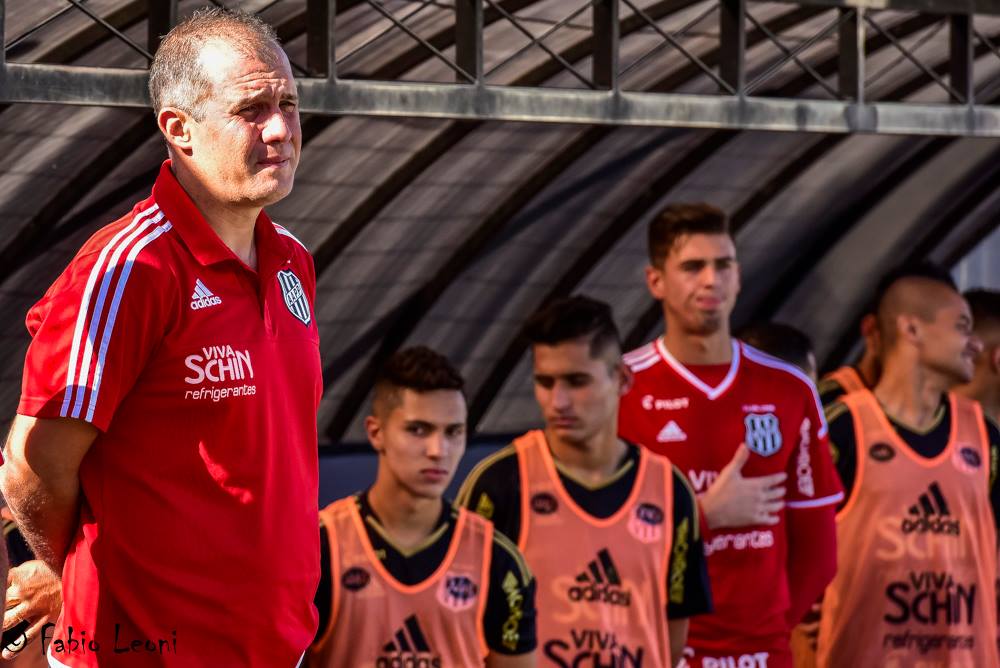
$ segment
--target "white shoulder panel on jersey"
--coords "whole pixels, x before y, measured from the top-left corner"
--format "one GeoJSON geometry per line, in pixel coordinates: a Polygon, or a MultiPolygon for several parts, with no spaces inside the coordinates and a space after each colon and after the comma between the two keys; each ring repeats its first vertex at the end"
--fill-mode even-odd
{"type": "Polygon", "coordinates": [[[623,355],[623,361],[634,372],[641,371],[654,365],[661,359],[652,341],[638,348],[623,355]]]}
{"type": "Polygon", "coordinates": [[[794,365],[779,359],[755,348],[741,341],[746,358],[763,366],[783,371],[793,376],[803,383],[810,392],[814,400],[821,424],[817,435],[822,438],[827,434],[828,427],[818,392],[810,378],[800,369],[794,365]]]}
{"type": "Polygon", "coordinates": [[[308,248],[294,235],[282,226],[272,221],[275,229],[278,234],[286,237],[291,239],[305,250],[308,252],[308,248]]]}

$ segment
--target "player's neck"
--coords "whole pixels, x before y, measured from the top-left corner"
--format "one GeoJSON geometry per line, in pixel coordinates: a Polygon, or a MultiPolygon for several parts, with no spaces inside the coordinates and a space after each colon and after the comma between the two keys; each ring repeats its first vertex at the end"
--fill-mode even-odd
{"type": "Polygon", "coordinates": [[[877,381],[878,377],[879,365],[878,359],[876,356],[865,354],[858,362],[855,368],[865,385],[869,387],[873,387],[877,381]]]}
{"type": "Polygon", "coordinates": [[[939,374],[919,365],[904,366],[887,360],[882,376],[873,392],[887,414],[899,422],[919,430],[927,429],[933,425],[942,396],[948,390],[949,383],[939,374]]]}
{"type": "Polygon", "coordinates": [[[675,359],[685,366],[696,365],[719,365],[732,363],[732,344],[728,327],[723,327],[711,334],[701,335],[685,332],[679,325],[671,327],[668,322],[667,330],[663,337],[663,341],[666,348],[675,359]]]}
{"type": "Polygon", "coordinates": [[[230,250],[251,269],[257,270],[257,252],[255,240],[255,225],[261,210],[259,207],[237,207],[230,203],[220,201],[210,193],[200,180],[179,164],[174,163],[173,170],[178,181],[208,224],[230,250]]]}
{"type": "Polygon", "coordinates": [[[440,498],[417,497],[401,486],[379,477],[368,493],[368,502],[379,521],[394,543],[403,548],[412,548],[423,542],[436,529],[442,510],[442,502],[440,498]]]}
{"type": "Polygon", "coordinates": [[[616,420],[609,428],[604,430],[598,435],[586,442],[569,442],[546,430],[546,439],[555,460],[574,477],[586,483],[593,484],[602,483],[617,472],[619,463],[625,454],[627,445],[616,435],[616,420]]]}

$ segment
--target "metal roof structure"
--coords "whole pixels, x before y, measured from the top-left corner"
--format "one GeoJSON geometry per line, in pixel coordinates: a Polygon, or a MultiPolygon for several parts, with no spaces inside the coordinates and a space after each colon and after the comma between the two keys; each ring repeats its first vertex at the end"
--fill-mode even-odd
{"type": "MultiPolygon", "coordinates": [[[[772,317],[806,329],[827,364],[843,359],[855,340],[855,323],[879,273],[903,259],[930,257],[952,265],[997,225],[999,153],[997,104],[1000,99],[1000,19],[989,4],[882,5],[880,9],[816,0],[810,4],[684,0],[622,0],[612,11],[603,0],[486,0],[475,6],[449,0],[345,0],[333,15],[334,40],[323,40],[331,20],[328,0],[255,0],[226,3],[260,13],[282,37],[311,112],[303,116],[304,147],[294,192],[269,212],[314,251],[318,275],[317,311],[326,385],[320,416],[320,442],[359,441],[373,373],[384,358],[402,346],[426,342],[451,356],[468,380],[472,422],[482,434],[512,434],[536,423],[526,351],[517,333],[526,316],[550,297],[582,291],[610,302],[628,343],[637,345],[657,334],[661,316],[643,287],[646,221],[667,201],[709,200],[732,217],[744,279],[734,325],[772,317]],[[810,128],[816,132],[768,132],[763,127],[810,128]],[[456,83],[458,66],[479,83],[456,83]],[[744,17],[744,32],[733,31],[733,11],[744,17]],[[331,43],[337,79],[329,80],[331,43]],[[458,29],[468,19],[482,30],[458,29]],[[617,22],[600,12],[619,11],[617,22]]],[[[0,124],[0,209],[6,233],[0,244],[0,404],[8,415],[15,408],[26,336],[22,317],[87,236],[146,196],[165,153],[141,88],[149,52],[174,16],[168,3],[120,0],[40,0],[5,4],[6,75],[0,81],[0,124]]],[[[176,14],[182,16],[204,3],[181,1],[176,14]]]]}

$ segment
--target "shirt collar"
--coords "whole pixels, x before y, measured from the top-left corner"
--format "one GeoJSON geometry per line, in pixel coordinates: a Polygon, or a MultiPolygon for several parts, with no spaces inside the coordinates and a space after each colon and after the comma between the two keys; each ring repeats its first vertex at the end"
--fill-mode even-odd
{"type": "MultiPolygon", "coordinates": [[[[198,262],[205,266],[226,261],[242,262],[222,240],[206,221],[190,197],[177,180],[172,170],[172,161],[168,159],[162,165],[153,189],[153,198],[189,250],[198,262]]],[[[290,242],[279,235],[267,214],[262,209],[256,221],[255,231],[258,259],[258,273],[264,273],[270,269],[287,263],[294,256],[290,242]]]]}

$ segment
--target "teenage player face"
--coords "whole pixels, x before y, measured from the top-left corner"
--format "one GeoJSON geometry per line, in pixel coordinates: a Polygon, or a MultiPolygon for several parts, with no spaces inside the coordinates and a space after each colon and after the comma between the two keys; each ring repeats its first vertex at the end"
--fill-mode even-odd
{"type": "Polygon", "coordinates": [[[291,190],[301,148],[301,137],[296,88],[287,58],[280,49],[265,61],[220,41],[212,41],[203,46],[199,60],[207,76],[213,83],[212,92],[204,106],[204,119],[190,121],[191,145],[188,162],[200,181],[219,202],[241,206],[266,206],[280,200],[291,190]]]}
{"type": "Polygon", "coordinates": [[[919,322],[920,356],[923,364],[949,378],[956,383],[965,383],[972,379],[975,367],[975,360],[982,348],[982,342],[972,334],[973,323],[971,313],[967,303],[961,295],[943,286],[934,286],[927,291],[926,298],[939,305],[932,320],[919,322]]]}
{"type": "Polygon", "coordinates": [[[733,240],[726,234],[690,234],[678,239],[660,267],[647,267],[647,285],[653,297],[662,303],[669,320],[690,334],[704,336],[711,335],[727,325],[740,288],[738,268],[733,240]]]}
{"type": "Polygon", "coordinates": [[[399,404],[387,410],[385,415],[370,416],[366,423],[369,439],[380,456],[379,465],[399,485],[417,498],[438,498],[442,496],[452,479],[466,446],[467,407],[463,395],[457,390],[439,390],[424,392],[401,389],[399,404]]]}
{"type": "Polygon", "coordinates": [[[565,442],[583,444],[589,442],[605,430],[616,428],[619,399],[627,389],[627,373],[616,351],[609,350],[595,357],[591,357],[590,342],[586,337],[552,346],[541,344],[533,345],[533,364],[535,397],[541,409],[548,431],[565,442]]]}

